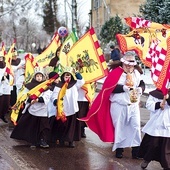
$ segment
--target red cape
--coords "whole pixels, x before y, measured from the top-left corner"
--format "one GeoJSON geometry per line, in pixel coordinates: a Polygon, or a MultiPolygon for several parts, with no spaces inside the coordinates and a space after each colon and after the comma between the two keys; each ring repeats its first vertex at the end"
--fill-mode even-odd
{"type": "Polygon", "coordinates": [[[103,85],[102,89],[97,96],[92,104],[90,109],[86,117],[79,119],[81,121],[85,121],[87,125],[92,131],[96,133],[103,142],[114,142],[114,126],[113,126],[111,117],[110,112],[110,103],[111,103],[109,99],[110,97],[110,95],[113,91],[119,79],[123,72],[123,69],[120,67],[115,68],[117,69],[112,70],[106,78],[103,85]]]}

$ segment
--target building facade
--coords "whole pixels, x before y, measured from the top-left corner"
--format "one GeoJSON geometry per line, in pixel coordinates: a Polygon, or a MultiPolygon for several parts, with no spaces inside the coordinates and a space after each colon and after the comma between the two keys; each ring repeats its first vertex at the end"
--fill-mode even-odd
{"type": "Polygon", "coordinates": [[[111,17],[115,17],[117,13],[117,15],[122,18],[122,22],[124,22],[124,18],[127,17],[131,17],[139,14],[139,6],[144,3],[145,3],[146,0],[125,0],[91,0],[91,12],[88,14],[92,15],[90,16],[91,20],[91,26],[94,27],[96,33],[99,35],[101,28],[107,20],[111,17]]]}

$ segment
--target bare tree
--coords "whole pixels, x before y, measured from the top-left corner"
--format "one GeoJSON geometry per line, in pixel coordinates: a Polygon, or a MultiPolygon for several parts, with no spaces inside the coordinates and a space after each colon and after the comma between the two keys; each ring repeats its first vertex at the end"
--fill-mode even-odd
{"type": "MultiPolygon", "coordinates": [[[[41,43],[47,43],[47,41],[45,37],[44,40],[45,42],[41,39],[42,40],[38,40],[37,38],[39,34],[39,32],[42,32],[42,20],[39,14],[41,14],[41,10],[36,6],[41,6],[43,2],[31,0],[10,0],[6,1],[0,0],[3,2],[1,7],[0,16],[0,20],[5,22],[4,23],[0,28],[0,32],[1,30],[2,36],[1,41],[5,41],[6,46],[10,46],[14,38],[16,39],[17,45],[15,45],[19,48],[23,48],[28,51],[32,49],[31,48],[32,43],[39,43],[39,41],[43,41],[41,43]]],[[[45,36],[50,37],[45,33],[43,32],[45,36]]]]}

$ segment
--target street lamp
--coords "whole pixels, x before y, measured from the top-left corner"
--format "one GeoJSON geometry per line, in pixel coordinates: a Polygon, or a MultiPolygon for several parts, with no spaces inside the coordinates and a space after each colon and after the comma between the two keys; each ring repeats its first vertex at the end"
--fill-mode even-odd
{"type": "Polygon", "coordinates": [[[92,10],[90,10],[89,14],[88,12],[89,17],[90,29],[92,26],[92,10]]]}
{"type": "Polygon", "coordinates": [[[76,0],[72,0],[72,30],[76,28],[75,25],[76,27],[76,0]]]}

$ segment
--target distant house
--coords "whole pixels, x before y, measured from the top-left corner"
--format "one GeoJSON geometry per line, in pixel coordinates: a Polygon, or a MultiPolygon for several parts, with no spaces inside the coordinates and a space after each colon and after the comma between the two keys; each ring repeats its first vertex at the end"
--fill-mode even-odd
{"type": "Polygon", "coordinates": [[[131,17],[135,15],[133,14],[138,15],[139,13],[139,6],[147,1],[145,0],[91,0],[91,12],[88,14],[91,15],[91,26],[94,27],[96,34],[99,35],[101,28],[104,24],[109,18],[110,17],[114,17],[117,13],[122,19],[123,22],[125,17],[131,17]]]}

